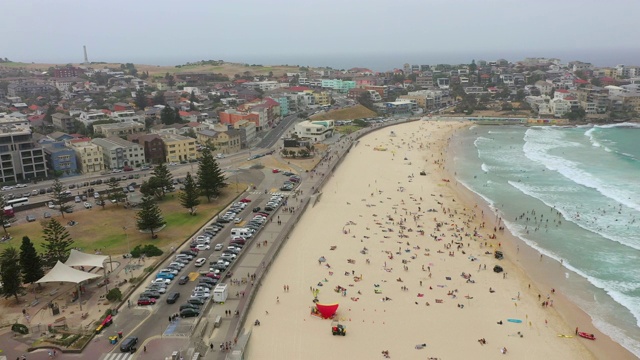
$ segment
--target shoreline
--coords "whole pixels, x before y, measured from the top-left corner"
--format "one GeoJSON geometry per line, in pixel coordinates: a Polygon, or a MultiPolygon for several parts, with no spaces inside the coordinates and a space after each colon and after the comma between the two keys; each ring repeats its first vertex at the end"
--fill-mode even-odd
{"type": "Polygon", "coordinates": [[[499,242],[487,238],[488,230],[479,226],[483,220],[464,204],[450,183],[444,184],[443,157],[455,128],[468,125],[458,121],[445,123],[419,121],[398,126],[398,138],[378,132],[363,137],[322,189],[322,200],[304,213],[261,284],[244,326],[252,332],[246,355],[267,359],[294,358],[323,359],[329,346],[334,352],[354,357],[371,358],[382,357],[379,350],[388,351],[392,358],[423,358],[428,355],[443,358],[502,358],[501,349],[509,348],[509,353],[521,358],[528,356],[576,359],[596,358],[582,343],[582,339],[559,339],[557,333],[573,334],[573,330],[560,317],[540,308],[539,303],[528,293],[523,270],[516,266],[501,277],[490,269],[498,261],[493,258],[494,247],[485,244],[499,242]],[[329,323],[309,315],[315,286],[320,290],[319,301],[326,304],[341,303],[336,317],[349,328],[346,339],[330,336],[329,323]],[[407,228],[423,227],[425,234],[402,230],[403,222],[407,228]],[[474,276],[471,284],[458,274],[465,273],[474,276]],[[319,261],[320,256],[327,257],[330,269],[319,261]],[[332,289],[340,285],[346,291],[342,294],[332,289]],[[260,320],[261,327],[251,326],[253,319],[260,320]],[[414,345],[428,343],[422,352],[414,345]],[[402,221],[402,211],[413,214],[402,221]],[[470,234],[474,228],[479,228],[477,237],[470,234]],[[485,271],[480,271],[479,264],[485,264],[485,271]],[[363,245],[370,250],[362,255],[363,245]],[[514,317],[520,324],[507,321],[514,317]],[[487,343],[475,343],[486,337],[487,343]],[[462,242],[456,250],[454,241],[462,242]],[[427,207],[440,209],[433,213],[427,207]]]}
{"type": "MultiPolygon", "coordinates": [[[[534,248],[518,237],[514,235],[506,227],[500,235],[505,253],[505,257],[511,264],[520,269],[524,280],[529,281],[533,287],[530,291],[544,294],[549,291],[541,289],[557,289],[562,287],[562,282],[567,281],[564,274],[570,271],[574,277],[579,275],[572,272],[556,260],[543,255],[543,260],[539,260],[541,254],[534,248]],[[539,264],[551,266],[541,268],[539,264]]],[[[584,340],[582,345],[592,353],[598,359],[613,357],[617,359],[638,359],[630,351],[597,328],[589,314],[563,294],[557,291],[554,295],[554,305],[552,311],[561,318],[571,332],[571,324],[577,324],[579,328],[590,327],[588,332],[596,335],[597,341],[584,340]]],[[[450,137],[453,141],[449,143],[445,162],[447,166],[444,171],[452,178],[456,179],[455,186],[449,185],[451,189],[459,197],[468,204],[477,204],[481,209],[494,217],[498,216],[492,207],[485,199],[458,180],[455,174],[451,174],[451,165],[459,151],[460,144],[455,142],[458,132],[469,127],[459,129],[450,137]]]]}

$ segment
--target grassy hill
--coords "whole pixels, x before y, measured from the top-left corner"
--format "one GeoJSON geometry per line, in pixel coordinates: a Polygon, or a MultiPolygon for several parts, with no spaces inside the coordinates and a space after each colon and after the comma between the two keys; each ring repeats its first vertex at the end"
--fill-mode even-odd
{"type": "MultiPolygon", "coordinates": [[[[231,78],[236,74],[242,74],[247,71],[252,75],[268,75],[270,71],[276,76],[280,76],[288,72],[298,72],[300,68],[297,66],[282,66],[278,65],[268,66],[252,66],[248,64],[232,63],[223,63],[222,65],[200,64],[180,65],[180,67],[143,64],[135,64],[136,69],[140,72],[149,72],[149,76],[160,75],[164,76],[167,73],[219,73],[227,75],[231,78]]],[[[15,68],[13,69],[23,68],[27,70],[31,70],[46,71],[51,67],[68,65],[66,64],[23,63],[17,62],[10,62],[6,63],[0,63],[0,67],[15,68]]],[[[121,63],[96,63],[89,65],[95,69],[101,69],[106,67],[116,69],[120,68],[121,63]]],[[[83,65],[76,63],[70,65],[77,66],[83,65]]]]}
{"type": "Polygon", "coordinates": [[[357,105],[352,107],[342,109],[334,110],[328,112],[315,115],[309,118],[312,120],[351,120],[365,118],[376,117],[378,114],[361,105],[357,105]]]}

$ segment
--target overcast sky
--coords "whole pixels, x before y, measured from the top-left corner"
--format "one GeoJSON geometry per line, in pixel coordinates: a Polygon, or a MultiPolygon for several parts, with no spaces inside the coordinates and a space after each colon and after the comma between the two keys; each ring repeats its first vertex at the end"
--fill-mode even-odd
{"type": "Polygon", "coordinates": [[[353,57],[365,54],[460,53],[473,53],[491,54],[503,52],[548,56],[571,49],[579,52],[637,51],[640,47],[640,0],[468,0],[239,0],[173,1],[163,0],[58,0],[54,1],[2,0],[0,55],[15,61],[34,62],[82,62],[82,45],[87,45],[90,61],[138,62],[172,64],[205,59],[239,59],[251,63],[271,58],[275,59],[340,56],[353,57]]]}

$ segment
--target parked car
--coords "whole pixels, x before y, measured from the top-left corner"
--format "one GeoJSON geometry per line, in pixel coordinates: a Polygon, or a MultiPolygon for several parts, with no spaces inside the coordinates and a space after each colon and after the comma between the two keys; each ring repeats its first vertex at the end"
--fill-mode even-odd
{"type": "Polygon", "coordinates": [[[88,202],[84,202],[84,206],[86,209],[90,209],[92,208],[92,204],[88,202]]]}
{"type": "Polygon", "coordinates": [[[200,313],[198,310],[189,308],[187,308],[180,311],[180,315],[182,318],[191,317],[195,317],[200,315],[200,313]]]}
{"type": "Polygon", "coordinates": [[[185,303],[181,305],[180,304],[179,310],[181,311],[185,309],[192,309],[199,310],[200,308],[198,305],[189,303],[185,303]]]}
{"type": "Polygon", "coordinates": [[[153,280],[152,279],[151,284],[169,284],[171,283],[171,279],[165,278],[157,278],[153,280]]]}
{"type": "Polygon", "coordinates": [[[183,285],[188,283],[189,279],[189,277],[185,275],[185,276],[180,277],[179,281],[178,282],[179,285],[183,285]]]}
{"type": "Polygon", "coordinates": [[[160,298],[161,294],[159,292],[151,291],[146,291],[141,294],[141,297],[157,299],[160,298]]]}
{"type": "Polygon", "coordinates": [[[199,305],[203,305],[206,303],[206,299],[201,298],[197,297],[195,298],[190,298],[187,302],[191,304],[199,305]]]}
{"type": "Polygon", "coordinates": [[[247,198],[244,198],[239,201],[243,203],[247,203],[251,202],[251,200],[247,198]]]}
{"type": "Polygon", "coordinates": [[[156,303],[156,302],[155,298],[142,297],[138,299],[137,304],[139,306],[152,305],[156,303]]]}
{"type": "Polygon", "coordinates": [[[210,250],[210,246],[205,244],[199,244],[195,246],[195,248],[201,251],[206,250],[210,250]]]}
{"type": "Polygon", "coordinates": [[[26,219],[28,222],[32,222],[36,221],[36,217],[33,215],[28,215],[27,214],[26,219]]]}

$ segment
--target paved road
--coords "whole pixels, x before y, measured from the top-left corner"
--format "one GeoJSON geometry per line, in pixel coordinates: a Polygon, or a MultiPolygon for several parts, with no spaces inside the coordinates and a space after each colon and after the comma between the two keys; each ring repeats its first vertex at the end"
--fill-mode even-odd
{"type": "Polygon", "coordinates": [[[275,145],[280,138],[290,127],[298,118],[296,113],[283,118],[278,125],[268,133],[264,137],[258,144],[256,147],[261,148],[268,149],[275,145]]]}

